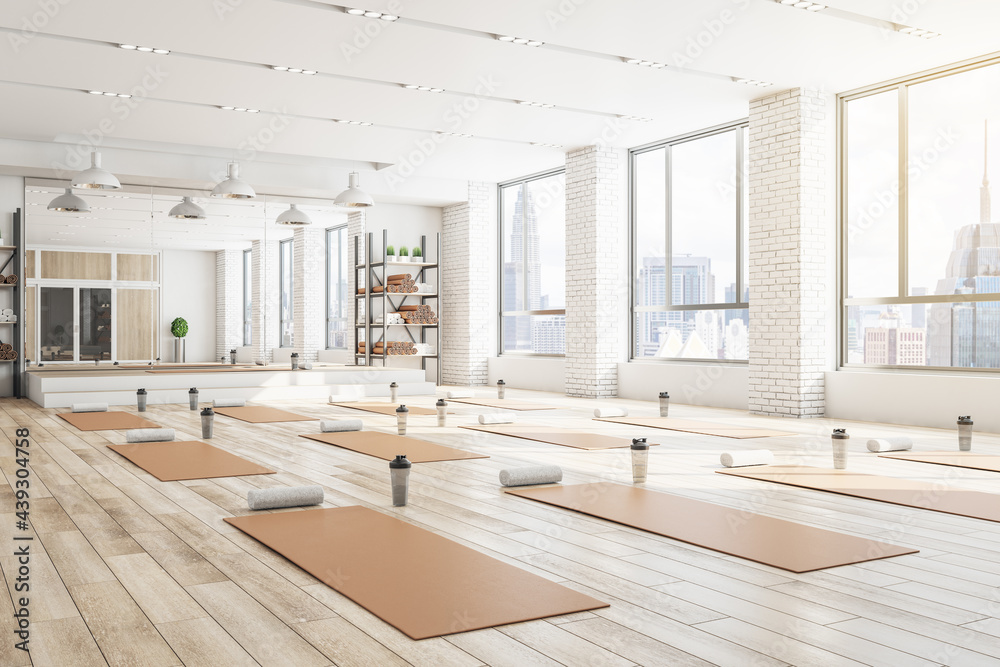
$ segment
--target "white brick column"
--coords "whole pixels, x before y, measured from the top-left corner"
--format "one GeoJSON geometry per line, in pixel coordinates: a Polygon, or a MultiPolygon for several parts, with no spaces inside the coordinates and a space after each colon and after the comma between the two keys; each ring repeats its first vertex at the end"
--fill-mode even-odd
{"type": "Polygon", "coordinates": [[[608,397],[617,395],[617,362],[622,361],[627,325],[622,310],[626,270],[623,265],[621,240],[624,221],[620,196],[622,166],[618,154],[612,150],[589,146],[566,154],[566,333],[565,387],[567,396],[608,397]]]}
{"type": "MultiPolygon", "coordinates": [[[[363,302],[355,297],[359,272],[354,269],[355,265],[365,258],[365,243],[366,221],[365,212],[361,210],[348,213],[347,237],[348,247],[348,293],[349,297],[348,310],[348,327],[353,327],[358,321],[357,307],[363,302]],[[355,253],[355,238],[359,239],[357,257],[355,253]]],[[[352,354],[357,351],[357,330],[352,328],[348,340],[348,347],[352,347],[352,354]]]]}
{"type": "Polygon", "coordinates": [[[279,301],[280,291],[279,270],[279,245],[277,241],[270,241],[265,244],[263,241],[252,241],[252,341],[255,360],[263,359],[269,362],[273,359],[273,349],[279,346],[279,337],[278,333],[280,324],[279,301]],[[264,315],[266,308],[266,322],[264,315]]]}
{"type": "Polygon", "coordinates": [[[228,360],[229,350],[243,345],[243,273],[243,250],[223,250],[216,253],[216,360],[225,355],[228,360]]]}
{"type": "Polygon", "coordinates": [[[812,91],[794,89],[751,101],[749,123],[749,278],[750,302],[749,373],[749,409],[754,413],[804,417],[823,416],[825,407],[824,373],[827,356],[825,285],[833,283],[827,269],[826,223],[829,218],[827,197],[828,123],[833,109],[828,96],[812,91]]]}
{"type": "Polygon", "coordinates": [[[313,362],[317,360],[319,350],[325,348],[325,297],[326,293],[325,258],[325,239],[324,230],[310,227],[296,227],[293,233],[293,339],[295,351],[299,354],[300,362],[313,362]]]}
{"type": "Polygon", "coordinates": [[[492,247],[490,236],[496,214],[490,204],[490,184],[470,182],[468,186],[468,201],[443,208],[442,229],[441,285],[439,289],[441,296],[442,347],[440,351],[442,367],[442,381],[447,384],[462,385],[485,385],[487,381],[487,360],[490,355],[491,327],[495,326],[495,315],[490,309],[491,267],[495,266],[493,257],[484,257],[484,249],[492,247]]]}

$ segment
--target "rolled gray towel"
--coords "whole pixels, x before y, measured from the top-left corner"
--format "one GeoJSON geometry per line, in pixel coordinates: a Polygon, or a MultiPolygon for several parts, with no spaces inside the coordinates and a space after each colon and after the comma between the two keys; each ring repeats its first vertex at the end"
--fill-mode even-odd
{"type": "Polygon", "coordinates": [[[606,407],[601,408],[597,408],[593,411],[596,418],[616,417],[621,417],[628,416],[628,411],[626,408],[606,407]]]}
{"type": "Polygon", "coordinates": [[[903,451],[911,449],[913,444],[912,439],[905,436],[876,439],[869,439],[867,442],[867,447],[869,451],[874,452],[903,451]]]}
{"type": "Polygon", "coordinates": [[[126,439],[128,443],[156,442],[171,441],[175,440],[175,431],[171,428],[148,428],[144,429],[134,429],[126,431],[126,439]]]}
{"type": "Polygon", "coordinates": [[[247,498],[249,509],[254,510],[259,510],[314,505],[321,504],[324,500],[323,488],[317,484],[313,486],[281,487],[262,489],[253,489],[248,491],[247,498]]]}
{"type": "Polygon", "coordinates": [[[725,452],[721,455],[720,460],[721,464],[726,467],[739,467],[759,465],[770,465],[774,460],[773,454],[770,450],[763,449],[756,450],[725,452]]]}
{"type": "Polygon", "coordinates": [[[499,474],[500,483],[505,487],[555,483],[561,481],[563,474],[561,468],[555,465],[542,465],[538,466],[530,466],[506,469],[501,470],[499,474]]]}
{"type": "Polygon", "coordinates": [[[303,362],[300,367],[305,370],[310,370],[313,368],[313,364],[310,362],[303,362]]]}
{"type": "Polygon", "coordinates": [[[363,423],[361,419],[344,419],[342,420],[320,420],[320,428],[321,432],[332,432],[361,431],[363,428],[363,423]]]}
{"type": "Polygon", "coordinates": [[[245,407],[246,403],[246,399],[231,398],[213,399],[213,407],[245,407]]]}
{"type": "Polygon", "coordinates": [[[474,392],[471,390],[458,390],[456,391],[451,391],[447,392],[447,398],[451,399],[470,398],[474,398],[474,392]]]}
{"type": "Polygon", "coordinates": [[[107,412],[109,408],[107,403],[74,403],[71,408],[73,413],[96,412],[107,412]]]}
{"type": "Polygon", "coordinates": [[[493,424],[502,424],[515,423],[517,420],[517,415],[512,412],[494,412],[496,413],[484,414],[480,414],[478,418],[480,424],[484,425],[493,424]]]}

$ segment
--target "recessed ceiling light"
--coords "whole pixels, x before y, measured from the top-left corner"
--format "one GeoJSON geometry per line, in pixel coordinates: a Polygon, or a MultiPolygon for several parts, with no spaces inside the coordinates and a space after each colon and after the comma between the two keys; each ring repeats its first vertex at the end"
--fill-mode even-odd
{"type": "Polygon", "coordinates": [[[300,68],[295,68],[287,66],[279,66],[271,65],[270,68],[275,71],[285,72],[297,74],[314,75],[318,73],[316,70],[312,70],[300,68]]]}
{"type": "Polygon", "coordinates": [[[352,15],[358,15],[360,16],[365,14],[365,10],[361,9],[353,8],[345,10],[347,11],[345,12],[352,15]]]}
{"type": "Polygon", "coordinates": [[[747,78],[733,77],[732,80],[737,83],[753,86],[760,87],[768,87],[774,84],[769,82],[747,78]]]}
{"type": "Polygon", "coordinates": [[[217,107],[222,110],[241,112],[254,113],[259,113],[260,111],[256,109],[242,107],[224,106],[217,107]]]}
{"type": "Polygon", "coordinates": [[[453,136],[463,138],[473,138],[473,135],[465,133],[452,132],[448,131],[438,131],[438,134],[445,136],[453,136]]]}
{"type": "Polygon", "coordinates": [[[133,97],[131,94],[118,93],[101,91],[93,90],[88,90],[87,93],[94,95],[99,95],[111,97],[125,98],[126,99],[133,97]]]}
{"type": "Polygon", "coordinates": [[[628,114],[624,114],[617,117],[627,120],[635,121],[640,122],[650,122],[654,119],[647,117],[643,117],[635,115],[628,114]]]}
{"type": "Polygon", "coordinates": [[[135,50],[137,47],[134,45],[123,44],[119,44],[119,48],[127,50],[135,50]]]}
{"type": "Polygon", "coordinates": [[[808,11],[815,12],[822,11],[828,7],[824,4],[813,2],[806,0],[775,0],[779,4],[806,10],[808,11]]]}
{"type": "Polygon", "coordinates": [[[367,18],[378,19],[390,22],[397,21],[400,17],[397,15],[371,10],[366,10],[358,8],[349,8],[344,11],[348,14],[356,16],[362,16],[367,18]]]}
{"type": "Polygon", "coordinates": [[[345,124],[361,126],[372,126],[373,122],[344,119],[332,119],[336,122],[340,124],[345,124]]]}
{"type": "Polygon", "coordinates": [[[554,108],[555,105],[550,103],[543,103],[530,101],[520,100],[516,102],[521,105],[525,105],[530,106],[541,108],[554,108]]]}
{"type": "Polygon", "coordinates": [[[643,67],[648,67],[652,69],[660,69],[668,66],[664,63],[636,58],[629,58],[623,57],[622,61],[627,64],[636,65],[643,67]]]}
{"type": "Polygon", "coordinates": [[[932,31],[906,26],[901,26],[896,29],[897,31],[903,34],[916,37],[921,37],[925,39],[931,39],[940,36],[940,34],[932,31]]]}
{"type": "Polygon", "coordinates": [[[520,45],[525,45],[533,47],[538,47],[544,45],[543,41],[508,35],[496,35],[497,41],[505,42],[520,45]]]}
{"type": "Polygon", "coordinates": [[[161,55],[166,55],[170,53],[170,51],[166,49],[143,46],[138,46],[130,44],[118,44],[118,48],[125,50],[130,50],[142,52],[153,53],[161,55]]]}
{"type": "Polygon", "coordinates": [[[426,92],[442,93],[445,89],[430,86],[414,84],[400,84],[403,88],[411,90],[416,90],[426,92]]]}
{"type": "Polygon", "coordinates": [[[541,147],[551,148],[555,149],[562,148],[563,146],[551,143],[543,142],[531,142],[531,145],[541,147]]]}

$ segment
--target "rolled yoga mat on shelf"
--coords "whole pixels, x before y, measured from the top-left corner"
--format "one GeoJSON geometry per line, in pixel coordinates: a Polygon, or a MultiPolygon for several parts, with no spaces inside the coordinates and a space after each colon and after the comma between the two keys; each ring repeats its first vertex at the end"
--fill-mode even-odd
{"type": "Polygon", "coordinates": [[[287,487],[280,487],[264,489],[253,489],[247,492],[247,502],[250,510],[259,510],[317,505],[322,504],[324,497],[323,487],[317,485],[311,486],[287,487]]]}
{"type": "Polygon", "coordinates": [[[320,432],[336,432],[359,431],[363,430],[363,423],[361,419],[346,419],[342,420],[320,420],[320,432]]]}
{"type": "Polygon", "coordinates": [[[175,431],[171,428],[146,428],[142,429],[134,429],[126,431],[126,439],[127,443],[157,442],[172,441],[175,439],[175,431]]]}
{"type": "Polygon", "coordinates": [[[100,412],[107,412],[109,408],[107,403],[73,403],[71,409],[73,413],[100,412]]]}
{"type": "Polygon", "coordinates": [[[451,399],[466,398],[473,398],[475,393],[471,390],[457,390],[447,392],[447,398],[451,399]]]}
{"type": "Polygon", "coordinates": [[[499,481],[503,486],[508,487],[556,483],[561,481],[563,476],[562,469],[555,465],[542,465],[538,466],[528,466],[501,470],[499,474],[499,481]]]}
{"type": "Polygon", "coordinates": [[[594,414],[595,418],[618,417],[623,417],[628,416],[628,410],[625,408],[603,407],[594,409],[594,414]]]}
{"type": "Polygon", "coordinates": [[[773,453],[769,450],[764,449],[756,450],[724,452],[720,458],[720,463],[727,468],[761,465],[769,465],[773,463],[774,459],[773,453]]]}
{"type": "Polygon", "coordinates": [[[213,399],[213,407],[243,407],[247,404],[245,399],[231,398],[213,399]]]}
{"type": "Polygon", "coordinates": [[[496,424],[509,424],[517,422],[517,414],[510,412],[496,412],[498,413],[486,414],[479,414],[478,419],[479,423],[483,425],[496,424]]]}
{"type": "Polygon", "coordinates": [[[880,452],[901,451],[910,450],[913,444],[911,438],[904,436],[886,438],[870,439],[867,442],[867,447],[870,452],[880,452]]]}

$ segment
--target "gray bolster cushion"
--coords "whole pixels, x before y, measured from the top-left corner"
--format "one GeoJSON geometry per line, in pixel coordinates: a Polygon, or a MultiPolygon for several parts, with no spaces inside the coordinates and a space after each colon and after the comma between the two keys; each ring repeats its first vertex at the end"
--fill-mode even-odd
{"type": "Polygon", "coordinates": [[[561,481],[563,476],[562,469],[555,465],[541,465],[504,469],[499,472],[500,483],[506,487],[530,485],[555,483],[561,481]]]}
{"type": "Polygon", "coordinates": [[[363,428],[363,423],[361,419],[344,419],[342,420],[320,420],[320,428],[321,432],[332,432],[361,431],[363,428]]]}
{"type": "Polygon", "coordinates": [[[126,431],[126,440],[129,443],[172,441],[175,439],[175,431],[171,428],[147,428],[145,429],[134,429],[126,431]]]}

